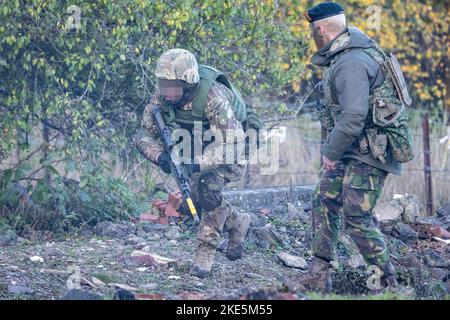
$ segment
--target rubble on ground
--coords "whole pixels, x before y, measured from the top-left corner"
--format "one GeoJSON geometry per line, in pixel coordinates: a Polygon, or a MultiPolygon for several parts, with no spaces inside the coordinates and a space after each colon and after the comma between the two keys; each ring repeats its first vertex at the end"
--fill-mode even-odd
{"type": "MultiPolygon", "coordinates": [[[[307,201],[312,189],[286,188],[277,192],[272,188],[267,201],[261,195],[253,203],[256,208],[244,203],[252,218],[243,259],[233,262],[228,261],[222,251],[226,248],[227,234],[218,249],[217,258],[210,278],[199,279],[189,274],[196,248],[195,227],[183,223],[182,219],[171,217],[168,221],[140,219],[134,221],[102,222],[93,228],[91,236],[78,234],[57,241],[48,235],[37,243],[27,239],[20,241],[11,234],[0,233],[0,239],[6,239],[0,249],[0,298],[41,299],[129,299],[133,297],[138,300],[185,299],[308,299],[310,294],[303,292],[286,292],[282,285],[289,279],[294,279],[303,273],[311,259],[311,206],[307,201]],[[80,289],[68,290],[66,280],[73,274],[74,266],[80,267],[80,289]],[[281,205],[283,196],[292,200],[281,205]],[[275,204],[271,205],[270,201],[276,198],[275,204]],[[299,190],[306,190],[302,195],[299,190]]],[[[400,287],[393,292],[406,298],[425,299],[443,299],[450,294],[450,246],[447,242],[450,230],[450,217],[448,204],[437,210],[437,215],[432,217],[422,216],[417,199],[414,195],[407,195],[378,206],[376,215],[390,250],[400,287]]],[[[350,237],[342,233],[337,246],[337,260],[333,262],[334,294],[361,296],[375,294],[367,285],[367,265],[350,237]]],[[[249,200],[257,191],[248,190],[241,197],[249,200]]],[[[237,198],[238,191],[231,194],[237,198]]]]}

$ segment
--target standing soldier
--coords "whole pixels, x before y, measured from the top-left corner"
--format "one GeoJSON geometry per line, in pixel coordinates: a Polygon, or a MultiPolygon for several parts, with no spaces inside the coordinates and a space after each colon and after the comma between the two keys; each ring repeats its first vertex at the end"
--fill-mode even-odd
{"type": "Polygon", "coordinates": [[[313,198],[313,217],[320,217],[321,225],[313,239],[313,258],[308,273],[303,276],[298,283],[306,289],[327,292],[331,291],[331,268],[330,263],[334,258],[340,221],[341,210],[346,231],[356,243],[367,264],[379,267],[381,272],[381,283],[384,287],[396,284],[395,269],[391,263],[387,246],[376,224],[372,211],[379,198],[388,173],[402,175],[401,163],[413,159],[413,150],[411,138],[408,129],[404,106],[412,104],[395,56],[388,57],[375,41],[356,28],[346,26],[346,18],[342,6],[336,3],[326,2],[309,9],[305,15],[310,24],[312,36],[318,49],[312,60],[314,64],[324,68],[323,90],[325,97],[324,105],[318,106],[317,113],[322,125],[328,132],[328,138],[321,151],[323,167],[320,181],[315,190],[313,198]]]}
{"type": "MultiPolygon", "coordinates": [[[[210,129],[220,133],[223,138],[229,130],[241,130],[253,122],[249,120],[247,107],[239,93],[223,74],[211,67],[198,65],[193,53],[183,49],[173,49],[162,54],[158,61],[155,74],[158,81],[156,91],[144,112],[141,129],[138,134],[137,147],[142,155],[157,165],[166,173],[170,173],[170,156],[166,154],[158,140],[158,134],[152,114],[152,107],[159,106],[165,121],[169,127],[187,129],[190,133],[193,141],[198,138],[193,134],[200,123],[200,134],[210,129]]],[[[244,240],[250,224],[250,215],[243,213],[239,213],[227,204],[222,197],[222,190],[227,183],[239,180],[243,174],[246,166],[242,164],[217,164],[213,157],[223,158],[221,154],[215,155],[207,152],[202,155],[208,165],[202,165],[201,170],[199,164],[185,165],[190,177],[189,182],[194,202],[203,211],[197,237],[199,243],[191,273],[200,277],[206,277],[210,272],[213,264],[216,249],[220,241],[223,228],[230,233],[226,256],[230,260],[240,259],[244,248],[244,240]]],[[[230,150],[227,146],[230,142],[224,139],[221,143],[224,150],[230,150]]],[[[202,141],[202,148],[208,144],[202,141]]]]}

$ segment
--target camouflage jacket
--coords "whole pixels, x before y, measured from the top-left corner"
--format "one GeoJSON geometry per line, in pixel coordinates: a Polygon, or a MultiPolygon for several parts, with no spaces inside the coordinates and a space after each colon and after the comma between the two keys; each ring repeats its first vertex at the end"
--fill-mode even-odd
{"type": "Polygon", "coordinates": [[[363,51],[373,47],[373,40],[356,28],[350,26],[313,56],[313,63],[324,68],[324,84],[325,108],[317,111],[323,127],[329,130],[328,141],[322,146],[322,154],[334,161],[348,158],[360,160],[377,168],[396,174],[402,174],[401,164],[388,155],[384,164],[370,153],[361,152],[359,139],[366,128],[371,125],[370,121],[371,115],[371,96],[375,89],[383,85],[385,78],[382,68],[374,59],[363,51]],[[321,110],[330,112],[332,117],[324,117],[321,110]]]}
{"type": "MultiPolygon", "coordinates": [[[[213,134],[220,134],[225,138],[228,130],[242,130],[242,123],[236,120],[230,101],[233,96],[232,92],[224,85],[216,82],[209,90],[205,107],[205,114],[207,121],[206,129],[210,129],[213,134]]],[[[140,153],[149,160],[154,163],[158,156],[163,150],[158,131],[154,123],[151,109],[153,105],[159,105],[164,112],[164,105],[160,103],[158,89],[155,93],[151,99],[151,103],[145,108],[140,128],[135,143],[140,153]]],[[[223,154],[216,152],[213,148],[207,149],[203,153],[202,159],[196,157],[200,164],[203,165],[202,169],[216,163],[221,163],[223,154]]],[[[233,149],[227,148],[227,140],[223,139],[220,143],[225,151],[233,149]]],[[[182,127],[182,123],[177,123],[175,118],[175,123],[168,126],[173,128],[182,127]]],[[[190,102],[181,108],[187,110],[192,109],[192,102],[190,102]]]]}

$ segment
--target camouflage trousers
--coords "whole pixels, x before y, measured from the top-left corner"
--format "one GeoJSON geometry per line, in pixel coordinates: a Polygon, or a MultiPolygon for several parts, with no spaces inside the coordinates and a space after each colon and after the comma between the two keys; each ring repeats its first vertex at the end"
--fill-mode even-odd
{"type": "Polygon", "coordinates": [[[222,192],[227,183],[237,181],[243,176],[246,166],[234,164],[236,165],[217,165],[193,174],[190,179],[190,185],[192,193],[192,199],[201,210],[201,221],[198,232],[197,237],[201,244],[208,245],[215,250],[222,239],[222,233],[224,229],[230,234],[229,242],[234,239],[237,241],[243,241],[247,232],[249,223],[249,215],[238,212],[229,205],[222,197],[222,192]]]}
{"type": "Polygon", "coordinates": [[[315,190],[313,197],[313,215],[320,220],[320,226],[313,237],[313,254],[328,261],[334,260],[335,254],[335,247],[337,243],[339,230],[341,222],[341,213],[346,233],[348,233],[355,242],[368,265],[376,265],[383,269],[389,260],[389,253],[382,234],[378,228],[372,211],[381,193],[388,172],[375,168],[360,161],[351,159],[344,162],[338,162],[335,170],[323,170],[320,181],[315,190]]]}

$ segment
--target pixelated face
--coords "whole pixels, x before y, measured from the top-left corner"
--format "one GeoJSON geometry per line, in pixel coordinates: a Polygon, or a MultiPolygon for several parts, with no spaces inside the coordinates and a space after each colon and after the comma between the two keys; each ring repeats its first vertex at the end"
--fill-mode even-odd
{"type": "Polygon", "coordinates": [[[174,80],[170,80],[160,79],[159,78],[158,83],[160,94],[166,101],[171,102],[175,102],[179,100],[183,97],[184,91],[183,85],[180,81],[174,80]]]}
{"type": "Polygon", "coordinates": [[[319,25],[313,22],[314,23],[310,23],[310,28],[312,37],[318,49],[322,48],[325,44],[325,41],[322,27],[319,25]]]}

